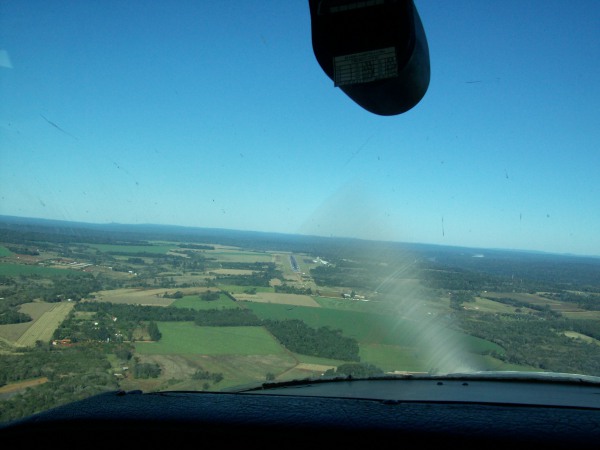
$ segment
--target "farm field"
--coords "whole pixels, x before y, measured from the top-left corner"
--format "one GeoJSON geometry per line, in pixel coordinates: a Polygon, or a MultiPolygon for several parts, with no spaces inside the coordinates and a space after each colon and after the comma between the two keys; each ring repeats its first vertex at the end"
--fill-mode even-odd
{"type": "Polygon", "coordinates": [[[197,310],[231,308],[240,308],[239,304],[232,300],[224,294],[221,293],[218,300],[204,301],[198,295],[188,296],[184,296],[183,298],[177,299],[173,302],[171,306],[179,308],[189,308],[197,310]]]}
{"type": "Polygon", "coordinates": [[[174,302],[174,298],[164,297],[164,294],[171,295],[178,291],[185,294],[206,292],[207,288],[199,288],[164,289],[126,288],[100,291],[95,294],[95,300],[113,303],[126,304],[134,304],[154,306],[169,306],[174,302]]]}
{"type": "Polygon", "coordinates": [[[534,306],[549,306],[552,310],[560,312],[574,312],[581,311],[581,309],[572,304],[561,302],[543,297],[537,294],[522,293],[492,292],[483,294],[483,297],[493,300],[494,299],[508,298],[533,305],[534,306]]]}
{"type": "Polygon", "coordinates": [[[476,353],[492,350],[501,351],[500,347],[482,339],[467,335],[445,327],[434,319],[419,321],[405,319],[384,314],[323,308],[317,310],[307,307],[296,307],[292,308],[282,305],[251,304],[250,308],[261,318],[275,320],[298,319],[315,328],[324,326],[341,330],[344,335],[355,338],[361,345],[387,345],[408,348],[423,347],[429,341],[433,346],[437,342],[455,345],[460,348],[476,353]]]}
{"type": "Polygon", "coordinates": [[[201,390],[201,382],[188,380],[195,370],[201,369],[225,374],[225,380],[219,383],[219,389],[225,389],[229,386],[244,384],[254,385],[268,373],[272,373],[276,379],[281,380],[319,376],[324,372],[339,365],[340,361],[294,354],[286,350],[262,327],[199,327],[189,323],[162,322],[158,324],[163,337],[160,342],[136,342],[136,352],[142,361],[158,363],[164,370],[159,379],[149,382],[153,389],[165,388],[167,383],[169,388],[201,390]]]}
{"type": "MultiPolygon", "coordinates": [[[[31,354],[43,361],[39,367],[50,367],[45,359],[69,352],[83,380],[96,379],[83,359],[94,352],[98,373],[112,372],[109,379],[124,390],[224,390],[266,382],[313,378],[337,371],[375,369],[384,373],[436,373],[477,370],[537,370],[552,367],[553,357],[539,343],[557,339],[552,348],[580,364],[581,373],[593,372],[593,348],[600,347],[600,339],[592,324],[600,322],[600,310],[579,308],[577,303],[543,297],[557,291],[529,289],[517,292],[470,287],[479,279],[473,272],[430,271],[431,286],[416,277],[414,271],[393,270],[394,259],[384,263],[351,250],[349,259],[323,257],[327,264],[309,252],[274,250],[256,251],[232,246],[147,240],[136,246],[129,235],[124,244],[51,244],[36,253],[20,255],[0,249],[0,296],[8,299],[0,304],[0,314],[15,321],[0,325],[0,357],[31,354]],[[73,302],[47,303],[39,299],[74,298],[73,302]],[[81,267],[92,264],[90,272],[69,269],[74,261],[81,267]],[[18,313],[30,315],[33,320],[25,323],[18,313]],[[52,340],[68,339],[65,344],[52,345],[52,340]],[[290,263],[290,255],[295,257],[297,272],[290,263]],[[53,262],[62,268],[41,266],[53,262]],[[460,278],[447,280],[448,273],[460,278]]],[[[8,383],[16,393],[41,389],[58,381],[51,379],[37,386],[39,376],[8,383]]],[[[503,286],[501,279],[484,278],[485,284],[503,286]]],[[[584,291],[573,289],[573,295],[587,295],[584,291]]],[[[272,248],[252,244],[247,248],[272,248]]]]}
{"type": "Polygon", "coordinates": [[[159,342],[148,342],[136,343],[136,351],[140,354],[167,354],[240,355],[283,355],[285,351],[263,327],[200,327],[188,322],[159,322],[158,327],[163,336],[159,342]]]}
{"type": "MultiPolygon", "coordinates": [[[[481,297],[475,297],[475,301],[464,308],[469,309],[476,310],[487,313],[502,314],[510,314],[515,312],[516,307],[511,305],[504,304],[493,300],[493,299],[481,297]]],[[[526,308],[521,308],[526,312],[533,312],[533,310],[526,308]]]]}
{"type": "Polygon", "coordinates": [[[238,293],[234,294],[236,300],[242,302],[265,303],[269,303],[292,306],[303,306],[320,308],[320,304],[314,300],[311,296],[305,295],[266,292],[257,292],[257,294],[250,294],[238,293]]]}
{"type": "Polygon", "coordinates": [[[18,347],[31,347],[35,345],[37,341],[46,342],[50,341],[55,330],[74,307],[74,302],[68,302],[48,303],[46,302],[37,302],[22,305],[21,311],[30,315],[33,320],[29,322],[25,322],[17,324],[8,324],[0,325],[0,337],[18,347]]]}

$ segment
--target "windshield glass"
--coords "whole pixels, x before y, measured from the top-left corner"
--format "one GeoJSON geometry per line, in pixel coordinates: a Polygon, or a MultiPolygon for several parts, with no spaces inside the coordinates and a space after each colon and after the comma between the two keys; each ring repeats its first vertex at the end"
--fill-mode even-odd
{"type": "Polygon", "coordinates": [[[359,377],[490,371],[546,372],[600,376],[600,305],[599,74],[600,3],[589,1],[414,1],[426,35],[431,67],[428,91],[415,106],[400,114],[381,116],[363,108],[326,74],[313,53],[309,1],[7,1],[0,6],[0,420],[9,421],[105,391],[225,391],[266,383],[329,377],[359,377]]]}

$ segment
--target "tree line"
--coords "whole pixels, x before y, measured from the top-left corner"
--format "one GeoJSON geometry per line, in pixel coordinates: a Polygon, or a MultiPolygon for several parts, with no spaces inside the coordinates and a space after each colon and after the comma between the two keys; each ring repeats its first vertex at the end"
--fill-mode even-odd
{"type": "Polygon", "coordinates": [[[159,340],[161,335],[156,322],[167,321],[190,321],[199,326],[263,326],[283,345],[291,351],[302,354],[348,361],[359,361],[358,353],[359,349],[358,343],[355,339],[343,336],[340,330],[333,330],[326,326],[315,329],[310,327],[298,319],[278,321],[270,320],[261,320],[251,310],[243,308],[230,308],[199,310],[183,308],[120,304],[93,301],[78,303],[68,317],[57,329],[54,335],[55,339],[70,339],[74,342],[95,341],[109,341],[120,342],[131,339],[134,329],[144,323],[147,332],[152,340],[159,340]],[[78,312],[95,312],[94,318],[84,320],[78,319],[78,312]]]}
{"type": "Polygon", "coordinates": [[[486,315],[470,311],[459,314],[461,328],[469,334],[495,343],[502,347],[503,352],[492,352],[492,356],[507,363],[527,366],[546,371],[597,375],[600,371],[600,360],[598,356],[598,344],[579,339],[568,337],[567,332],[571,331],[599,339],[600,335],[596,322],[591,320],[571,320],[563,318],[543,317],[522,314],[518,315],[508,314],[486,315]]]}

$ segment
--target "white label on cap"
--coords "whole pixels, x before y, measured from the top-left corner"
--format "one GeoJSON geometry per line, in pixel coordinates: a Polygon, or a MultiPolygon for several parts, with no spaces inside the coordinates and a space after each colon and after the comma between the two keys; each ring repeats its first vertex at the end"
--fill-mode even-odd
{"type": "Polygon", "coordinates": [[[340,86],[364,83],[383,79],[396,77],[398,73],[396,54],[394,47],[387,48],[346,55],[334,57],[334,82],[335,86],[340,86]]]}

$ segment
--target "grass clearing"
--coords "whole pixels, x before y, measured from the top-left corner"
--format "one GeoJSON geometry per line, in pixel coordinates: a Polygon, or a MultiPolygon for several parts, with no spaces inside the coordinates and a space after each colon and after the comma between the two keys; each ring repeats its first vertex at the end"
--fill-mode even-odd
{"type": "Polygon", "coordinates": [[[258,286],[244,286],[234,285],[222,284],[218,284],[218,288],[226,292],[234,294],[241,294],[250,289],[254,289],[258,292],[274,292],[274,287],[258,286]]]}
{"type": "Polygon", "coordinates": [[[583,310],[573,303],[565,302],[546,298],[536,294],[523,293],[493,292],[488,292],[483,296],[492,300],[496,298],[509,298],[538,307],[549,307],[551,310],[563,313],[579,312],[583,310]]]}
{"type": "Polygon", "coordinates": [[[271,255],[263,252],[237,251],[208,250],[207,250],[206,253],[207,256],[216,258],[218,261],[229,262],[240,262],[244,263],[263,262],[271,262],[272,258],[271,255]]]}
{"type": "Polygon", "coordinates": [[[74,302],[60,302],[58,303],[53,303],[51,308],[45,312],[36,320],[30,326],[17,340],[15,345],[25,347],[30,347],[35,345],[36,341],[49,342],[52,338],[53,334],[56,329],[63,321],[74,307],[74,302]]]}
{"type": "Polygon", "coordinates": [[[292,306],[299,306],[320,308],[320,304],[311,297],[307,295],[265,292],[258,292],[255,294],[233,294],[238,301],[245,302],[253,302],[273,304],[278,304],[292,306]]]}
{"type": "Polygon", "coordinates": [[[56,307],[57,303],[52,303],[40,301],[28,303],[20,305],[19,310],[21,312],[30,315],[33,321],[13,324],[6,324],[0,325],[0,338],[2,338],[14,345],[27,331],[32,325],[46,313],[50,312],[54,308],[56,307]]]}
{"type": "MultiPolygon", "coordinates": [[[[119,288],[121,289],[106,290],[95,293],[95,300],[101,302],[107,302],[121,304],[136,304],[156,306],[168,306],[172,304],[175,299],[162,297],[166,293],[164,292],[171,294],[176,292],[176,289],[154,289],[132,288],[119,288]]],[[[181,289],[182,293],[185,289],[181,289]]]]}
{"type": "MultiPolygon", "coordinates": [[[[463,303],[463,307],[466,309],[475,310],[486,313],[503,314],[511,314],[515,313],[516,306],[511,305],[507,305],[491,299],[480,297],[475,297],[475,301],[471,302],[463,303]]],[[[522,310],[526,312],[536,312],[530,309],[521,307],[522,310]]]]}
{"type": "Polygon", "coordinates": [[[563,334],[569,338],[581,340],[588,343],[593,343],[597,345],[600,345],[600,340],[595,339],[589,336],[579,333],[571,331],[565,331],[563,334]]]}
{"type": "Polygon", "coordinates": [[[0,395],[7,394],[12,394],[18,392],[23,391],[28,388],[32,388],[40,385],[45,383],[49,381],[47,377],[40,377],[37,378],[11,383],[5,385],[0,387],[0,395]]]}
{"type": "Polygon", "coordinates": [[[176,354],[221,355],[233,354],[242,355],[280,355],[285,354],[285,349],[262,327],[200,327],[190,322],[157,322],[162,338],[157,342],[150,342],[136,343],[136,352],[143,355],[156,354],[176,354]]]}

